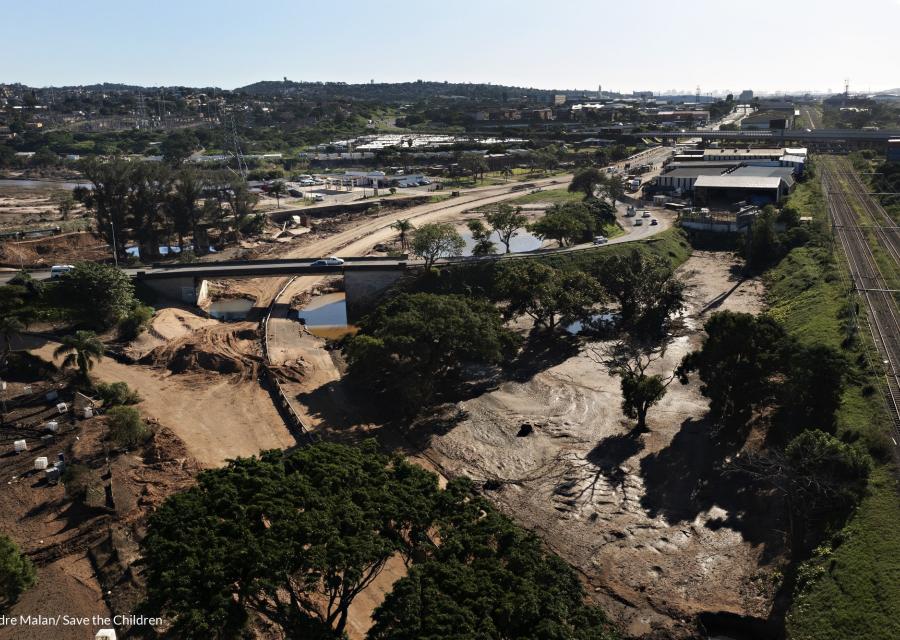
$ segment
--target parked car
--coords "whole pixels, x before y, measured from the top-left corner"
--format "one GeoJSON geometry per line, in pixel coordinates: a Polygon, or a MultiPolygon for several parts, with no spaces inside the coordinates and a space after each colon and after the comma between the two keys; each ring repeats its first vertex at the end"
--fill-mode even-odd
{"type": "Polygon", "coordinates": [[[291,188],[289,189],[288,190],[288,194],[293,197],[297,198],[301,198],[303,197],[303,193],[297,189],[291,188]]]}
{"type": "Polygon", "coordinates": [[[59,278],[75,269],[74,265],[52,265],[50,272],[50,278],[55,279],[59,278]]]}
{"type": "Polygon", "coordinates": [[[344,264],[345,260],[342,259],[335,256],[325,258],[316,260],[310,266],[339,266],[344,264]]]}
{"type": "Polygon", "coordinates": [[[651,217],[651,213],[650,212],[645,210],[646,211],[642,211],[642,218],[649,218],[651,217]]]}
{"type": "Polygon", "coordinates": [[[602,236],[595,236],[593,240],[593,244],[596,245],[602,245],[607,243],[608,242],[608,238],[604,236],[600,235],[602,236]]]}
{"type": "Polygon", "coordinates": [[[323,195],[321,194],[316,194],[313,198],[315,202],[324,202],[325,199],[323,195]]]}
{"type": "Polygon", "coordinates": [[[658,220],[654,218],[650,220],[650,226],[654,226],[658,225],[658,220]]]}
{"type": "Polygon", "coordinates": [[[639,218],[636,218],[634,221],[634,225],[632,226],[642,226],[643,224],[643,219],[639,218]]]}

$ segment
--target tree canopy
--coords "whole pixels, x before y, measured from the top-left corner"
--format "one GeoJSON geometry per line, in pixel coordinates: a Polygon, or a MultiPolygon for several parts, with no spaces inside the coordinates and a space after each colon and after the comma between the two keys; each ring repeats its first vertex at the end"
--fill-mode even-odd
{"type": "Polygon", "coordinates": [[[457,256],[461,254],[466,243],[451,223],[427,223],[415,230],[411,246],[414,253],[424,259],[426,268],[430,268],[438,258],[457,256]]]}
{"type": "Polygon", "coordinates": [[[345,348],[352,378],[374,390],[392,395],[396,409],[415,409],[430,398],[438,381],[456,376],[464,363],[496,364],[511,353],[517,343],[513,334],[504,328],[499,311],[488,301],[460,295],[441,295],[426,293],[400,294],[384,302],[361,323],[361,332],[348,341],[345,348]]]}
{"type": "Polygon", "coordinates": [[[529,226],[529,230],[541,239],[551,239],[557,241],[561,248],[577,242],[590,240],[595,227],[595,221],[588,208],[583,203],[567,203],[562,205],[555,205],[541,218],[529,226]]]}
{"type": "Polygon", "coordinates": [[[510,243],[512,238],[516,236],[519,229],[524,228],[527,222],[527,217],[521,213],[521,208],[514,208],[510,205],[501,203],[501,204],[485,213],[485,220],[492,230],[497,233],[506,250],[505,253],[510,253],[510,243]]]}
{"type": "Polygon", "coordinates": [[[442,516],[437,525],[440,544],[426,561],[413,566],[407,576],[400,579],[373,615],[374,623],[367,636],[368,640],[466,640],[471,638],[537,640],[552,638],[563,640],[607,640],[617,637],[601,610],[584,604],[584,592],[575,572],[556,556],[546,551],[536,536],[521,529],[495,510],[484,499],[473,496],[466,481],[457,481],[449,484],[441,499],[442,516]]]}
{"type": "Polygon", "coordinates": [[[592,272],[609,294],[620,304],[620,324],[625,328],[635,330],[648,336],[660,336],[670,316],[683,308],[685,285],[677,276],[669,263],[660,257],[643,254],[635,249],[626,254],[617,254],[598,262],[592,272]]]}
{"type": "Polygon", "coordinates": [[[224,468],[201,472],[196,486],[169,498],[151,517],[143,546],[150,608],[171,616],[180,638],[238,638],[251,613],[260,613],[280,627],[290,637],[307,637],[312,628],[322,636],[340,637],[346,626],[348,608],[357,594],[375,579],[394,552],[409,552],[425,541],[438,488],[435,476],[398,458],[379,454],[371,441],[360,448],[321,443],[286,454],[274,450],[253,458],[232,460],[224,468]]]}
{"type": "Polygon", "coordinates": [[[770,317],[724,311],[713,314],[704,326],[706,334],[700,349],[685,356],[679,368],[681,383],[687,383],[689,373],[696,371],[702,382],[701,393],[710,399],[710,417],[720,426],[736,427],[745,424],[754,409],[773,397],[776,376],[784,370],[786,335],[783,328],[770,317]]]}
{"type": "Polygon", "coordinates": [[[59,292],[63,305],[74,311],[79,321],[98,327],[109,327],[126,317],[135,306],[134,285],[130,277],[124,272],[110,265],[90,262],[78,262],[74,268],[62,277],[59,287],[59,292]]]}
{"type": "Polygon", "coordinates": [[[501,266],[497,276],[495,288],[497,297],[506,303],[505,315],[510,318],[523,314],[532,317],[539,326],[552,330],[561,324],[587,320],[591,317],[594,306],[603,300],[604,294],[599,284],[592,277],[580,270],[561,270],[533,260],[507,262],[501,266]]]}

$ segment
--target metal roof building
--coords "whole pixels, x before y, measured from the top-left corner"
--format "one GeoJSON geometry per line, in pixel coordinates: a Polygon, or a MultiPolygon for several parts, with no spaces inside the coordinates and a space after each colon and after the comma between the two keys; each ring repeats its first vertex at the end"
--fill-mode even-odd
{"type": "MultiPolygon", "coordinates": [[[[778,176],[760,175],[737,175],[733,173],[719,176],[706,175],[698,177],[694,184],[694,204],[702,206],[727,207],[742,201],[759,206],[778,203],[789,193],[793,186],[793,179],[778,176]]],[[[769,169],[766,167],[747,167],[744,169],[769,169]]]]}

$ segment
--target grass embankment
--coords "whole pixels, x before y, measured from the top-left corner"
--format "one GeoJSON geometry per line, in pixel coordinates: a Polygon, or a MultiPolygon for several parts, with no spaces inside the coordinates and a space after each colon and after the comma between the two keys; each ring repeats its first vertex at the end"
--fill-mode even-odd
{"type": "MultiPolygon", "coordinates": [[[[786,620],[787,637],[793,640],[834,640],[896,638],[900,637],[900,563],[900,497],[892,464],[882,462],[875,470],[870,480],[868,495],[841,531],[822,543],[813,558],[804,563],[799,572],[805,585],[796,595],[786,620]]],[[[844,350],[851,362],[849,380],[838,415],[838,435],[850,439],[857,438],[873,449],[884,448],[889,420],[884,403],[877,391],[877,376],[868,371],[863,349],[871,349],[869,333],[860,330],[857,346],[846,346],[850,319],[846,279],[842,277],[843,257],[834,254],[826,235],[819,240],[795,249],[767,274],[767,289],[771,312],[791,334],[805,344],[825,344],[844,350]]],[[[827,224],[826,208],[817,181],[811,180],[798,186],[789,203],[806,215],[827,224]]]]}
{"type": "Polygon", "coordinates": [[[540,258],[555,267],[570,267],[588,270],[593,262],[611,257],[615,255],[624,255],[633,250],[637,250],[648,255],[655,255],[666,259],[675,268],[687,260],[692,250],[683,232],[678,228],[673,227],[645,240],[629,243],[613,244],[585,250],[559,254],[553,254],[540,258]]]}

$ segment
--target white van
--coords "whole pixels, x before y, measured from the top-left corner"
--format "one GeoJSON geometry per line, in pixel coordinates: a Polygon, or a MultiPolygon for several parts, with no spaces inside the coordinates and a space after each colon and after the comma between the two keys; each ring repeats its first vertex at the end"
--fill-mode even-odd
{"type": "Polygon", "coordinates": [[[52,265],[50,272],[50,279],[56,279],[61,277],[65,274],[75,269],[73,265],[52,265]]]}

